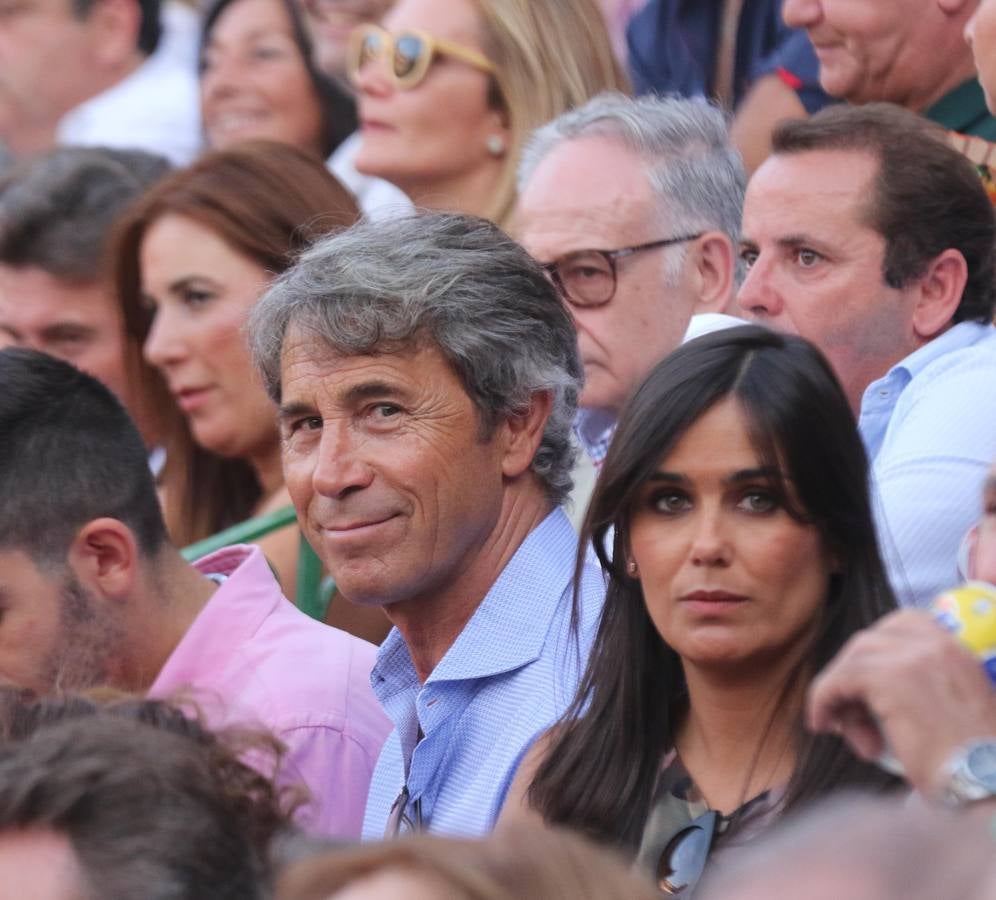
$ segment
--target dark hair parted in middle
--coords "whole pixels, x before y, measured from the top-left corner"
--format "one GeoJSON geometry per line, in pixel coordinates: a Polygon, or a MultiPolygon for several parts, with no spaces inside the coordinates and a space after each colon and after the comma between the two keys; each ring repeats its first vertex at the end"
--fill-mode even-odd
{"type": "MultiPolygon", "coordinates": [[[[811,644],[791,682],[824,666],[850,636],[896,606],[878,552],[869,499],[866,458],[847,400],[823,356],[805,340],[745,325],[704,336],[682,346],[653,369],[624,412],[598,480],[585,521],[580,548],[590,539],[609,578],[603,617],[577,697],[554,732],[553,739],[529,791],[529,800],[551,823],[570,825],[597,839],[635,849],[648,814],[662,760],[674,747],[676,731],[688,699],[682,660],[658,633],[647,611],[641,583],[626,573],[628,531],[641,489],[690,428],[718,403],[731,398],[740,408],[759,459],[788,483],[779,492],[788,515],[815,528],[836,562],[811,644]],[[605,545],[614,528],[613,547],[605,545]]],[[[796,764],[778,812],[785,812],[842,785],[884,786],[893,782],[878,769],[857,759],[838,737],[805,735],[799,713],[796,764]]]]}
{"type": "Polygon", "coordinates": [[[968,280],[952,321],[988,322],[993,317],[996,288],[993,257],[996,244],[996,216],[978,174],[968,159],[946,142],[946,132],[920,116],[893,104],[871,103],[860,106],[840,105],[826,108],[810,118],[784,121],[773,131],[773,153],[785,155],[817,151],[869,152],[878,162],[873,194],[867,199],[866,220],[886,241],[883,277],[887,285],[899,290],[924,274],[929,262],[949,247],[960,251],[967,264],[968,280]]]}

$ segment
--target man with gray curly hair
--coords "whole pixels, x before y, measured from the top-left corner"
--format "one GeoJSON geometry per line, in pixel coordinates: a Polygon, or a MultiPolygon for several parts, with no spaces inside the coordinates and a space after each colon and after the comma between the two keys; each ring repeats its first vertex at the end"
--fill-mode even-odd
{"type": "Polygon", "coordinates": [[[269,392],[279,406],[285,478],[303,530],[348,602],[382,606],[395,627],[380,649],[371,684],[395,727],[379,758],[367,804],[363,835],[372,839],[418,829],[473,836],[491,831],[524,750],[566,709],[575,689],[601,607],[604,585],[596,564],[584,565],[578,592],[578,628],[572,628],[572,577],[579,544],[561,506],[570,488],[574,455],[570,434],[583,376],[572,322],[550,281],[525,251],[489,222],[463,215],[423,214],[388,222],[364,222],[315,244],[257,305],[249,327],[255,357],[269,392]]]}

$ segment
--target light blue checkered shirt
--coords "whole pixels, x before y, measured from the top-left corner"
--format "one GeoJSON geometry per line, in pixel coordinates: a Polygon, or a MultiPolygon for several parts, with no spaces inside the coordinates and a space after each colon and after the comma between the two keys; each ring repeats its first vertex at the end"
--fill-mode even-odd
{"type": "Polygon", "coordinates": [[[616,429],[617,423],[616,418],[601,410],[579,409],[575,419],[574,430],[579,442],[590,458],[596,470],[600,470],[603,464],[616,429]]]}
{"type": "Polygon", "coordinates": [[[550,513],[520,546],[451,647],[425,682],[420,686],[407,648],[397,629],[392,630],[380,649],[371,677],[372,687],[395,727],[380,754],[370,787],[363,830],[364,839],[382,839],[392,806],[406,782],[409,793],[407,815],[414,820],[415,803],[420,804],[423,826],[432,832],[475,836],[492,830],[518,764],[528,747],[562,714],[575,692],[580,672],[579,661],[587,658],[604,597],[604,579],[594,559],[588,561],[583,575],[580,610],[580,647],[570,632],[572,581],[578,537],[561,509],[550,513]]]}
{"type": "Polygon", "coordinates": [[[980,514],[981,490],[988,468],[996,457],[996,328],[964,321],[916,350],[865,390],[858,425],[870,459],[873,504],[881,549],[894,590],[902,605],[925,606],[940,592],[958,583],[957,556],[960,540],[980,514]]]}

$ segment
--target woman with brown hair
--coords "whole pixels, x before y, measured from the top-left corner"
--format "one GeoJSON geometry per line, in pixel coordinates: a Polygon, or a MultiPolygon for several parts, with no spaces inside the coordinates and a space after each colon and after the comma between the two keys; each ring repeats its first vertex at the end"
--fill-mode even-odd
{"type": "MultiPolygon", "coordinates": [[[[165,516],[172,539],[181,546],[200,540],[241,521],[287,509],[291,503],[283,483],[275,410],[253,368],[244,329],[251,308],[273,278],[291,265],[297,253],[318,235],[352,224],[359,215],[353,199],[317,158],[288,145],[260,141],[209,153],[188,169],[177,172],[150,191],[122,218],[116,237],[114,259],[117,286],[128,330],[143,343],[145,357],[164,378],[159,389],[172,395],[173,425],[166,442],[167,460],[163,478],[165,516]]],[[[294,596],[300,539],[295,523],[262,537],[259,542],[291,600],[294,596]]],[[[377,642],[388,631],[382,613],[336,603],[325,621],[377,642]]]]}
{"type": "Polygon", "coordinates": [[[312,47],[294,0],[213,0],[204,17],[201,38],[200,75],[201,113],[208,145],[218,150],[241,140],[262,139],[281,141],[326,159],[357,126],[354,100],[347,89],[317,69],[312,58],[312,47]]]}
{"type": "Polygon", "coordinates": [[[291,832],[295,798],[252,765],[275,767],[281,753],[276,741],[266,734],[225,729],[213,732],[176,705],[126,696],[97,700],[72,695],[34,700],[0,689],[0,866],[4,897],[100,897],[104,900],[137,897],[147,900],[262,899],[271,897],[274,841],[291,832]],[[30,839],[52,839],[69,853],[38,858],[30,839]],[[58,892],[43,889],[55,879],[63,888],[58,892]]]}
{"type": "Polygon", "coordinates": [[[534,128],[605,90],[628,90],[628,83],[617,62],[596,0],[400,0],[384,19],[384,27],[362,26],[355,31],[347,68],[358,92],[358,107],[362,139],[354,162],[360,173],[381,177],[397,185],[420,207],[478,214],[506,228],[515,200],[515,177],[522,145],[534,128]]]}

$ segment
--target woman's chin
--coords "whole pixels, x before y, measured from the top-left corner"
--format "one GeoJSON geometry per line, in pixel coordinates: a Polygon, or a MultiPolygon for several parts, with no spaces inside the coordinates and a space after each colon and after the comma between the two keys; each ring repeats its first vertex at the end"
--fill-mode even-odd
{"type": "Polygon", "coordinates": [[[398,178],[403,178],[406,170],[405,155],[400,156],[385,145],[387,136],[378,129],[364,128],[362,141],[354,161],[354,166],[359,173],[393,182],[398,178]]]}
{"type": "Polygon", "coordinates": [[[191,434],[196,444],[201,448],[216,456],[228,459],[240,458],[245,455],[245,442],[240,439],[240,435],[234,433],[230,430],[218,428],[206,423],[199,427],[195,423],[191,423],[191,434]]]}

